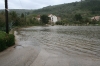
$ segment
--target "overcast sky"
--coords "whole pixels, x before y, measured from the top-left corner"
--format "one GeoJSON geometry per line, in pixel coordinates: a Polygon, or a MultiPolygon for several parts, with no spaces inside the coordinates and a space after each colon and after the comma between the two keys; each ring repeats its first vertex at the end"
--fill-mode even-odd
{"type": "MultiPolygon", "coordinates": [[[[79,1],[81,0],[8,0],[8,5],[9,9],[37,9],[51,5],[55,5],[60,4],[69,3],[79,1]]],[[[5,8],[4,4],[5,6],[4,1],[6,0],[0,0],[0,9],[4,9],[5,8]]]]}

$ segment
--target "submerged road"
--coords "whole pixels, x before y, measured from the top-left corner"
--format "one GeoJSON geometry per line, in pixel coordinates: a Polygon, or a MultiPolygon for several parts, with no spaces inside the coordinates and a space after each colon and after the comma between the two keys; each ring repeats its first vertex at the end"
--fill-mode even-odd
{"type": "Polygon", "coordinates": [[[100,66],[100,26],[44,26],[46,27],[40,26],[33,26],[35,27],[22,28],[14,32],[16,37],[16,46],[14,46],[0,53],[0,66],[100,66]]]}

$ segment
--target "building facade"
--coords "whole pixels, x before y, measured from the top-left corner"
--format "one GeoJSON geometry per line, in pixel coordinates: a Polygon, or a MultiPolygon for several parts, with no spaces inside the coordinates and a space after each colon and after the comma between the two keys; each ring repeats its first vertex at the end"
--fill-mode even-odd
{"type": "Polygon", "coordinates": [[[95,16],[91,18],[92,22],[93,20],[100,21],[100,16],[95,16]]]}
{"type": "Polygon", "coordinates": [[[50,17],[50,22],[55,24],[58,20],[57,16],[50,14],[47,16],[50,17]]]}

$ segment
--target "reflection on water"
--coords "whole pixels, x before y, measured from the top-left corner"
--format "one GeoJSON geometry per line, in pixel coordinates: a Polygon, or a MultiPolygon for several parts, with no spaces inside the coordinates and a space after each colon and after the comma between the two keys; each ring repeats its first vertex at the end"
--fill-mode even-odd
{"type": "Polygon", "coordinates": [[[27,28],[23,28],[18,31],[20,33],[18,34],[20,37],[20,41],[30,41],[31,43],[32,44],[28,43],[30,44],[26,43],[29,45],[36,46],[38,46],[45,49],[50,50],[58,51],[66,54],[74,54],[89,56],[100,57],[100,27],[98,26],[52,26],[44,27],[38,26],[40,27],[33,27],[27,28]]]}

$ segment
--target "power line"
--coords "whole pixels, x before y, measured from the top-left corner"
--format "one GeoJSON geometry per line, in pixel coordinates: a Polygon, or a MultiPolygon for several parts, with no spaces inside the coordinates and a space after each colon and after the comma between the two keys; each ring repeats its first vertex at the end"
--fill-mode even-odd
{"type": "MultiPolygon", "coordinates": [[[[25,23],[26,21],[26,11],[24,9],[25,19],[25,23]]],[[[22,7],[23,10],[23,6],[20,0],[19,0],[22,7]]]]}
{"type": "Polygon", "coordinates": [[[19,1],[22,8],[23,8],[23,6],[20,0],[19,1]]]}

